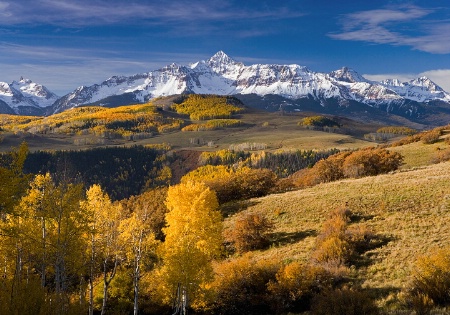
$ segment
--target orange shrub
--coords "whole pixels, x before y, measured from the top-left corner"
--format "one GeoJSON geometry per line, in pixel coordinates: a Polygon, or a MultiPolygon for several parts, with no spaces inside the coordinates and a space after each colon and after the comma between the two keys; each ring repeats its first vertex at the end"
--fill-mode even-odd
{"type": "Polygon", "coordinates": [[[297,262],[293,262],[280,268],[276,275],[276,281],[271,281],[268,286],[268,290],[273,295],[275,310],[277,314],[291,312],[301,312],[309,309],[310,301],[313,296],[325,288],[331,288],[333,284],[333,280],[332,275],[323,268],[315,266],[304,264],[297,262]]]}
{"type": "Polygon", "coordinates": [[[263,248],[269,244],[269,241],[267,233],[273,228],[273,224],[263,216],[259,214],[248,214],[238,219],[237,219],[233,227],[225,232],[225,236],[233,245],[236,250],[240,253],[247,251],[259,249],[263,248]]]}
{"type": "Polygon", "coordinates": [[[266,260],[254,260],[251,255],[247,254],[243,256],[233,260],[217,263],[214,269],[215,273],[215,279],[210,285],[213,294],[213,298],[208,313],[213,314],[233,315],[248,314],[266,314],[268,310],[268,305],[271,305],[271,296],[267,289],[268,282],[275,280],[275,276],[279,267],[277,262],[266,260]]]}

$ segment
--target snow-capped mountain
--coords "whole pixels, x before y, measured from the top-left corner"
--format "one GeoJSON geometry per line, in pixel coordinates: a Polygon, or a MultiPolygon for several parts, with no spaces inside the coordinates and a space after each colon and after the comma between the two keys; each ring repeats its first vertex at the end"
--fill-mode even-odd
{"type": "Polygon", "coordinates": [[[0,82],[0,101],[4,106],[8,106],[10,110],[7,110],[8,113],[14,113],[24,115],[42,115],[44,112],[44,108],[48,107],[54,104],[60,97],[49,91],[45,86],[35,83],[28,79],[21,77],[19,81],[14,81],[10,84],[4,82],[0,82]]]}
{"type": "MultiPolygon", "coordinates": [[[[329,99],[337,100],[343,107],[348,101],[353,101],[388,111],[393,111],[395,106],[402,106],[406,103],[411,102],[428,103],[434,101],[442,101],[450,104],[450,95],[428,79],[424,77],[407,82],[400,82],[396,80],[388,80],[381,82],[375,82],[366,79],[355,71],[346,67],[329,73],[314,72],[304,66],[294,65],[256,64],[247,66],[232,59],[221,50],[208,60],[196,62],[186,66],[171,64],[158,70],[128,77],[113,77],[101,83],[88,87],[81,87],[57,101],[53,106],[53,113],[81,105],[94,103],[108,106],[115,96],[120,95],[123,101],[136,102],[144,102],[155,97],[186,93],[232,95],[256,94],[262,96],[271,94],[278,95],[291,100],[306,98],[315,100],[324,107],[329,99]]],[[[418,110],[413,110],[409,108],[403,108],[405,115],[410,115],[418,110]]]]}
{"type": "MultiPolygon", "coordinates": [[[[90,86],[81,86],[65,96],[58,98],[44,87],[24,79],[10,84],[0,83],[0,111],[4,111],[2,105],[8,104],[16,113],[22,113],[24,108],[46,108],[46,114],[57,113],[73,107],[90,104],[113,106],[144,102],[156,97],[190,93],[246,96],[253,95],[264,97],[271,95],[284,98],[283,103],[291,104],[293,110],[302,108],[302,99],[310,105],[309,110],[333,108],[344,109],[357,103],[360,108],[374,109],[418,120],[436,104],[448,107],[450,113],[450,95],[426,77],[417,78],[408,82],[401,82],[394,79],[377,82],[368,80],[353,70],[346,67],[329,73],[315,72],[303,66],[298,65],[256,64],[247,66],[240,62],[234,60],[221,51],[208,59],[185,65],[171,64],[157,70],[131,76],[114,76],[101,83],[90,86]],[[315,104],[315,108],[311,108],[311,104],[315,104]]],[[[273,108],[277,108],[282,104],[273,104],[273,108]]]]}

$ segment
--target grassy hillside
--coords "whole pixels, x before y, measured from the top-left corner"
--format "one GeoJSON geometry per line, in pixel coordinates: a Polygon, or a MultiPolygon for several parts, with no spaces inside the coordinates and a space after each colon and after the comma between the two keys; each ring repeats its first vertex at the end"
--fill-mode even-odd
{"type": "Polygon", "coordinates": [[[275,227],[271,235],[272,247],[257,253],[259,259],[276,258],[285,261],[299,260],[308,262],[318,233],[329,212],[337,208],[346,207],[356,214],[355,221],[366,226],[374,232],[382,242],[379,246],[365,253],[362,265],[352,267],[356,280],[366,287],[373,289],[382,305],[396,300],[397,296],[409,279],[415,259],[420,255],[428,254],[434,248],[450,244],[450,230],[448,224],[450,220],[450,163],[447,162],[407,171],[402,171],[392,174],[341,181],[320,185],[307,189],[272,195],[250,201],[247,209],[227,219],[227,225],[232,225],[237,218],[246,213],[262,213],[272,220],[275,227]]]}

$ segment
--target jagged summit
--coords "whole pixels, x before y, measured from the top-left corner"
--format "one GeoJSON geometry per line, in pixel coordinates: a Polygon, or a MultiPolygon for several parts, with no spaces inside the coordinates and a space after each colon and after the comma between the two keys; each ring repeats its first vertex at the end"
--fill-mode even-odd
{"type": "Polygon", "coordinates": [[[366,82],[369,80],[367,80],[361,75],[352,69],[347,67],[342,67],[341,69],[334,71],[333,71],[328,75],[333,78],[337,80],[350,83],[362,82],[366,82]]]}
{"type": "Polygon", "coordinates": [[[209,58],[207,63],[215,63],[228,64],[235,63],[235,61],[231,58],[224,52],[221,50],[219,51],[211,57],[209,58]]]}
{"type": "Polygon", "coordinates": [[[222,51],[219,51],[206,61],[206,65],[207,65],[215,72],[219,74],[223,74],[227,73],[234,77],[233,72],[239,71],[240,69],[244,67],[244,64],[236,61],[230,57],[222,51]]]}

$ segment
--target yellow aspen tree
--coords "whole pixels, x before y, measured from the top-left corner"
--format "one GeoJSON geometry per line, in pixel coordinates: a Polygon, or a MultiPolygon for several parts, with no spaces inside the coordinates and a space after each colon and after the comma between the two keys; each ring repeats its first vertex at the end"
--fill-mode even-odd
{"type": "Polygon", "coordinates": [[[108,291],[110,284],[116,275],[117,269],[123,258],[122,248],[119,242],[119,227],[121,216],[119,205],[112,204],[108,195],[104,192],[100,186],[95,184],[90,187],[86,193],[86,200],[82,202],[82,207],[88,215],[88,220],[90,244],[88,251],[90,257],[89,262],[89,313],[93,314],[93,280],[96,272],[97,262],[101,265],[103,284],[103,298],[101,312],[102,315],[107,311],[108,291]]]}
{"type": "MultiPolygon", "coordinates": [[[[21,200],[14,213],[15,218],[13,227],[17,232],[18,242],[22,247],[18,253],[27,254],[29,258],[27,262],[29,267],[39,271],[42,286],[54,288],[55,295],[55,309],[62,314],[67,311],[70,303],[67,298],[74,280],[79,278],[79,271],[83,266],[84,261],[80,258],[79,254],[85,247],[85,239],[82,235],[86,229],[85,223],[86,219],[80,208],[80,201],[83,195],[82,186],[66,183],[55,184],[51,176],[47,175],[37,175],[32,182],[26,195],[21,200]],[[53,284],[50,286],[50,279],[53,284]]],[[[16,270],[21,272],[23,267],[18,264],[16,270]]]]}
{"type": "Polygon", "coordinates": [[[88,278],[89,302],[88,313],[92,315],[94,310],[94,285],[93,283],[99,269],[100,262],[99,260],[102,256],[102,243],[104,235],[107,231],[105,229],[105,222],[110,214],[112,205],[109,196],[103,192],[100,185],[94,184],[86,192],[86,199],[81,202],[81,207],[86,214],[88,219],[88,230],[89,246],[87,249],[88,271],[88,278]]]}
{"type": "Polygon", "coordinates": [[[119,227],[120,233],[120,239],[124,247],[126,261],[131,269],[131,273],[133,280],[133,292],[134,296],[133,303],[133,314],[137,315],[139,311],[139,304],[140,282],[143,265],[153,265],[152,260],[156,255],[156,250],[158,242],[155,240],[155,236],[152,230],[152,226],[149,221],[151,221],[151,209],[148,207],[136,207],[135,210],[129,218],[122,220],[122,221],[119,227]]]}
{"type": "Polygon", "coordinates": [[[173,293],[177,287],[186,293],[185,300],[188,294],[194,308],[201,298],[204,284],[212,280],[213,276],[212,260],[220,254],[222,243],[222,217],[218,210],[218,203],[215,193],[202,183],[189,181],[169,188],[166,204],[169,211],[166,215],[166,226],[163,230],[165,237],[165,241],[162,245],[162,253],[163,265],[161,273],[165,281],[165,286],[167,302],[174,298],[173,293]]]}

